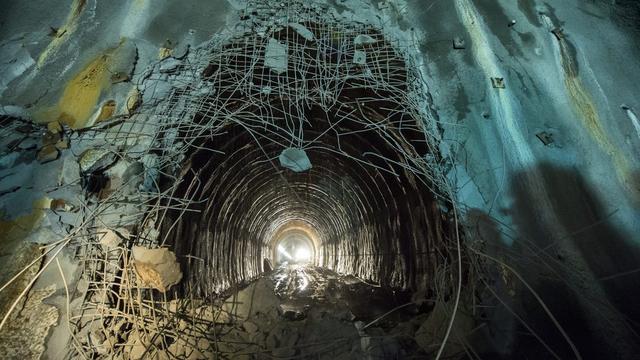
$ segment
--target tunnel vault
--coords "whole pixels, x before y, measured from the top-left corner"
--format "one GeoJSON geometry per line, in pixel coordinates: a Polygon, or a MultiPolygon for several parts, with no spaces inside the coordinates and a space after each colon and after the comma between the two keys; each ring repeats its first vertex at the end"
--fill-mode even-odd
{"type": "MultiPolygon", "coordinates": [[[[300,5],[300,22],[261,27],[260,16],[266,12],[257,5],[242,12],[243,30],[224,41],[202,50],[200,63],[177,70],[194,74],[187,87],[172,94],[170,112],[185,108],[177,120],[167,121],[160,133],[160,143],[182,143],[179,160],[168,167],[179,168],[178,174],[161,177],[160,189],[163,194],[161,210],[148,215],[158,224],[162,244],[171,247],[181,261],[185,279],[177,291],[211,297],[238,283],[257,277],[263,270],[263,259],[272,257],[275,234],[291,223],[303,224],[314,233],[315,264],[388,286],[408,288],[425,287],[436,270],[452,227],[441,210],[436,167],[435,141],[428,112],[424,85],[417,69],[400,46],[371,25],[340,22],[300,5]],[[281,166],[277,158],[286,149],[301,149],[311,162],[311,168],[296,172],[281,166]]],[[[164,149],[161,157],[170,157],[173,150],[164,149]]]]}

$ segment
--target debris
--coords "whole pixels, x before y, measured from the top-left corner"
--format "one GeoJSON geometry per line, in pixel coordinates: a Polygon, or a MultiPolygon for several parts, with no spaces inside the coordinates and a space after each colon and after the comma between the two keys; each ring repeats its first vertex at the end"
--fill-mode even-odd
{"type": "Polygon", "coordinates": [[[465,49],[466,45],[464,38],[460,37],[455,37],[453,40],[453,48],[456,49],[465,49]]]}
{"type": "Polygon", "coordinates": [[[122,243],[122,239],[128,239],[130,235],[129,230],[122,228],[120,228],[116,231],[106,228],[101,228],[96,231],[98,240],[104,251],[118,247],[122,243]]]}
{"type": "Polygon", "coordinates": [[[99,193],[109,183],[109,179],[105,172],[105,170],[115,163],[116,159],[115,155],[109,149],[89,149],[82,153],[78,162],[81,178],[81,187],[91,193],[99,193]]]}
{"type": "Polygon", "coordinates": [[[63,160],[63,165],[58,184],[59,186],[72,184],[80,181],[80,175],[78,163],[72,157],[68,157],[63,160]]]}
{"type": "Polygon", "coordinates": [[[504,78],[498,77],[493,77],[492,79],[491,77],[492,86],[495,88],[499,89],[503,89],[506,87],[505,83],[504,78]]]}
{"type": "Polygon", "coordinates": [[[264,62],[266,67],[269,67],[273,71],[280,74],[286,71],[288,66],[288,46],[281,43],[274,38],[270,38],[267,45],[265,52],[264,62]]]}
{"type": "Polygon", "coordinates": [[[135,86],[129,93],[127,98],[126,105],[126,111],[128,115],[130,115],[139,107],[141,100],[140,92],[135,86]]]}
{"type": "Polygon", "coordinates": [[[39,150],[37,154],[37,160],[42,164],[57,160],[60,154],[59,150],[54,146],[56,145],[46,145],[39,150]]]}
{"type": "Polygon", "coordinates": [[[315,38],[314,37],[313,33],[303,25],[302,25],[298,23],[289,23],[289,26],[295,30],[300,35],[307,40],[311,41],[315,38]]]}
{"type": "Polygon", "coordinates": [[[102,122],[111,118],[115,112],[116,108],[116,102],[113,100],[107,100],[102,106],[99,114],[97,118],[96,119],[96,123],[102,122]]]}
{"type": "Polygon", "coordinates": [[[64,139],[59,140],[55,145],[56,148],[60,150],[64,150],[69,148],[70,143],[68,138],[64,138],[64,139]]]}
{"type": "Polygon", "coordinates": [[[553,134],[543,131],[544,132],[537,133],[536,136],[545,146],[548,146],[554,143],[553,134]]]}
{"type": "Polygon", "coordinates": [[[515,19],[514,19],[510,21],[508,25],[508,27],[512,27],[517,23],[515,19]]]}
{"type": "Polygon", "coordinates": [[[95,329],[89,333],[88,336],[89,340],[92,345],[99,345],[103,343],[107,338],[103,330],[101,329],[95,329]]]}
{"type": "Polygon", "coordinates": [[[38,148],[39,140],[38,142],[37,138],[31,137],[26,137],[21,140],[17,140],[20,142],[17,145],[18,149],[23,150],[33,150],[37,148],[38,148]]]}
{"type": "Polygon", "coordinates": [[[54,211],[70,211],[72,210],[72,206],[66,203],[64,199],[52,199],[50,205],[50,209],[54,211]]]}
{"type": "Polygon", "coordinates": [[[366,59],[367,57],[365,51],[355,50],[354,54],[353,63],[361,65],[365,65],[366,63],[366,59]]]}
{"type": "Polygon", "coordinates": [[[179,264],[177,263],[175,254],[166,248],[150,249],[144,247],[134,246],[132,250],[133,261],[135,273],[143,284],[150,286],[164,293],[172,286],[180,282],[182,275],[179,264]]]}
{"type": "Polygon", "coordinates": [[[377,42],[377,40],[370,36],[361,34],[362,35],[357,35],[354,39],[354,45],[358,46],[359,45],[366,45],[373,44],[377,42]]]}
{"type": "Polygon", "coordinates": [[[276,348],[272,350],[272,354],[277,358],[290,358],[296,355],[296,351],[294,348],[290,347],[279,347],[281,348],[276,348]]]}
{"type": "Polygon", "coordinates": [[[312,168],[311,163],[306,153],[303,149],[295,148],[288,148],[283,150],[279,157],[280,165],[291,170],[295,172],[303,172],[308,170],[312,168]]]}
{"type": "Polygon", "coordinates": [[[81,173],[86,173],[93,172],[97,170],[104,169],[115,162],[115,156],[110,150],[102,148],[103,149],[89,149],[83,152],[80,156],[79,161],[78,161],[81,173]]]}
{"type": "Polygon", "coordinates": [[[128,345],[131,345],[129,351],[129,360],[138,360],[142,359],[147,352],[147,348],[150,347],[150,342],[146,340],[146,336],[138,331],[134,330],[129,336],[128,341],[128,345]]]}

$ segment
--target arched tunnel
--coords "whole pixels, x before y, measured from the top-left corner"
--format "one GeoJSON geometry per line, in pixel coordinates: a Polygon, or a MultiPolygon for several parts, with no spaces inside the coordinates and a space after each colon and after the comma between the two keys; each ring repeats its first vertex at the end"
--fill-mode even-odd
{"type": "MultiPolygon", "coordinates": [[[[394,148],[387,146],[379,133],[374,133],[358,124],[343,122],[333,128],[325,121],[318,121],[302,131],[315,142],[305,152],[311,165],[309,170],[298,172],[282,167],[277,160],[284,149],[281,145],[264,140],[272,129],[262,129],[250,132],[238,126],[223,129],[225,136],[205,142],[189,155],[181,172],[180,183],[173,196],[187,199],[198,205],[190,208],[198,212],[184,213],[180,210],[172,210],[163,215],[163,242],[173,248],[177,255],[189,259],[185,265],[189,282],[183,285],[198,288],[198,292],[209,295],[219,292],[240,281],[254,278],[264,270],[264,259],[275,265],[280,243],[290,231],[298,229],[307,237],[314,264],[342,273],[355,275],[388,286],[413,288],[430,278],[437,262],[435,254],[450,234],[451,225],[438,206],[436,196],[421,177],[399,165],[404,159],[394,148]],[[221,153],[211,153],[212,148],[221,153]]],[[[407,139],[398,137],[410,151],[418,151],[407,139]]]]}
{"type": "Polygon", "coordinates": [[[0,262],[0,354],[9,359],[507,359],[636,359],[640,350],[640,275],[639,100],[640,1],[455,0],[230,0],[205,2],[192,0],[36,0],[0,3],[0,262]]]}

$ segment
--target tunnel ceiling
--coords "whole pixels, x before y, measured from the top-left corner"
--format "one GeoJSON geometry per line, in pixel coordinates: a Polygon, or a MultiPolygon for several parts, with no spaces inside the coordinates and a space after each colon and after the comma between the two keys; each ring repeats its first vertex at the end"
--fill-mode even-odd
{"type": "Polygon", "coordinates": [[[438,264],[447,261],[437,254],[452,229],[437,203],[445,204],[436,170],[435,139],[428,135],[429,117],[423,83],[409,56],[380,31],[368,25],[323,19],[309,7],[299,5],[300,23],[259,29],[261,11],[248,9],[242,16],[245,28],[256,28],[260,31],[240,31],[228,39],[201,49],[200,63],[178,69],[181,73],[193,74],[182,91],[174,92],[168,102],[167,117],[171,119],[161,131],[162,158],[171,158],[177,143],[182,145],[174,162],[168,162],[163,174],[179,167],[179,176],[165,176],[160,184],[161,193],[172,195],[161,199],[163,210],[149,215],[160,225],[161,243],[170,246],[183,261],[187,280],[182,285],[182,291],[194,291],[203,296],[214,295],[236,283],[253,278],[262,271],[263,259],[271,257],[274,235],[290,224],[303,223],[316,233],[316,263],[343,273],[353,274],[385,285],[415,287],[427,283],[438,264]],[[292,148],[308,157],[310,168],[285,168],[278,160],[292,148]]]}

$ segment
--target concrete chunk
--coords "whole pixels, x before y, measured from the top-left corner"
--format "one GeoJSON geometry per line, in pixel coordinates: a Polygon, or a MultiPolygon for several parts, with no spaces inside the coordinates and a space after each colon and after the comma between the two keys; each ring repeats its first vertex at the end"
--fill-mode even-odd
{"type": "Polygon", "coordinates": [[[134,269],[138,278],[144,286],[149,286],[158,290],[164,293],[172,286],[180,282],[182,275],[179,264],[177,263],[175,254],[166,248],[151,249],[138,246],[134,246],[132,250],[134,269]]]}
{"type": "Polygon", "coordinates": [[[296,172],[303,172],[308,170],[312,168],[312,165],[306,153],[303,149],[293,148],[288,148],[283,150],[279,157],[280,164],[284,167],[296,172]]]}
{"type": "Polygon", "coordinates": [[[265,57],[264,61],[266,67],[271,68],[271,70],[279,74],[280,74],[286,71],[288,66],[288,47],[275,39],[271,38],[268,43],[265,52],[265,57]]]}

